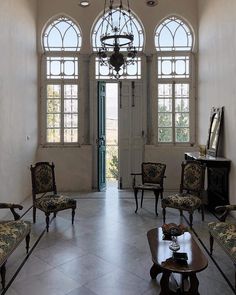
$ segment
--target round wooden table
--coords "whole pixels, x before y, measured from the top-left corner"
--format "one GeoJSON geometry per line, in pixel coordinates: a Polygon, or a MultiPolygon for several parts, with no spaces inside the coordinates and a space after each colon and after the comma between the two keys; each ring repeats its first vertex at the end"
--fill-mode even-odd
{"type": "Polygon", "coordinates": [[[186,232],[182,235],[177,237],[178,242],[180,246],[180,250],[177,252],[183,252],[187,253],[188,258],[187,263],[181,263],[172,258],[173,252],[169,249],[169,245],[171,241],[163,238],[163,233],[161,227],[152,229],[147,232],[147,236],[152,256],[153,265],[150,270],[151,279],[155,279],[159,273],[162,273],[162,277],[160,282],[161,288],[160,295],[178,294],[170,289],[169,284],[170,275],[173,273],[177,273],[182,275],[182,281],[188,278],[189,282],[189,289],[186,291],[182,290],[181,294],[190,295],[199,295],[198,288],[199,282],[195,274],[205,269],[208,265],[208,261],[207,259],[189,232],[186,232]]]}

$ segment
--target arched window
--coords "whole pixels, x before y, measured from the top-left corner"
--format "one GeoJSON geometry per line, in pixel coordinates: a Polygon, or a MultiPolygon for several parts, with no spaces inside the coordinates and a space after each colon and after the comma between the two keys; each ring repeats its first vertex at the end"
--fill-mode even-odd
{"type": "Polygon", "coordinates": [[[44,136],[44,143],[49,144],[65,144],[78,143],[79,117],[79,97],[78,93],[79,69],[79,62],[78,53],[81,47],[81,35],[79,27],[71,20],[67,17],[61,16],[49,24],[44,31],[42,37],[42,42],[44,51],[43,60],[43,99],[43,112],[45,115],[45,126],[43,134],[44,136]]]}
{"type": "Polygon", "coordinates": [[[174,16],[172,16],[165,19],[157,28],[155,34],[155,44],[157,52],[157,68],[158,98],[157,141],[160,143],[190,143],[194,142],[194,106],[193,85],[194,81],[193,72],[193,56],[192,52],[193,46],[193,35],[189,26],[182,20],[174,16]]]}
{"type": "MultiPolygon", "coordinates": [[[[108,11],[106,14],[97,21],[92,31],[92,41],[93,51],[98,52],[101,47],[101,43],[100,39],[102,34],[104,24],[107,28],[107,31],[112,33],[113,35],[112,26],[109,21],[111,18],[108,11]]],[[[142,52],[144,45],[144,32],[141,24],[139,20],[132,14],[131,15],[132,28],[134,37],[133,45],[138,52],[142,52]]],[[[141,78],[141,58],[137,57],[134,63],[129,65],[125,68],[124,68],[120,78],[126,78],[130,79],[141,78]]],[[[105,65],[101,65],[96,58],[96,78],[101,79],[108,79],[112,78],[109,67],[105,65]]],[[[112,19],[114,23],[120,21],[119,16],[119,10],[120,9],[116,8],[112,10],[112,19]]],[[[121,34],[126,34],[126,24],[124,20],[129,18],[128,12],[124,11],[124,19],[120,20],[124,23],[121,24],[122,29],[121,34]]],[[[127,51],[127,47],[123,46],[122,49],[123,52],[127,51]]]]}

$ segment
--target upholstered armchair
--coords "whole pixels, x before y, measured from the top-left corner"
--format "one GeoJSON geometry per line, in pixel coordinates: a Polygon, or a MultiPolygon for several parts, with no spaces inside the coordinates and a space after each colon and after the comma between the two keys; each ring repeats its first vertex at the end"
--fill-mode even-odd
{"type": "Polygon", "coordinates": [[[36,208],[44,212],[46,217],[46,228],[48,233],[49,227],[49,217],[52,212],[56,218],[56,212],[68,209],[72,209],[72,225],[74,222],[74,218],[76,206],[76,201],[73,199],[62,195],[58,195],[56,185],[55,179],[54,164],[50,164],[49,162],[38,162],[33,166],[31,165],[32,194],[33,200],[33,222],[36,223],[36,208]]]}
{"type": "Polygon", "coordinates": [[[5,278],[6,272],[6,263],[8,258],[23,240],[25,239],[26,243],[26,250],[28,254],[29,249],[30,235],[31,227],[31,223],[27,221],[20,220],[20,216],[15,210],[17,209],[22,210],[23,208],[20,204],[4,203],[0,203],[0,209],[10,209],[14,217],[14,220],[1,220],[0,223],[0,265],[1,281],[3,289],[5,288],[5,284],[6,282],[5,278]]]}
{"type": "Polygon", "coordinates": [[[159,197],[159,194],[161,194],[161,198],[163,198],[163,189],[164,191],[163,183],[165,176],[166,165],[162,163],[158,163],[146,162],[147,163],[142,163],[141,168],[141,173],[130,173],[133,177],[133,187],[136,204],[136,208],[135,213],[137,212],[138,208],[138,198],[137,198],[139,189],[142,193],[141,198],[141,207],[142,209],[144,192],[146,190],[153,191],[155,196],[155,211],[156,215],[158,215],[157,210],[158,201],[159,197]],[[141,175],[142,180],[142,184],[136,185],[136,177],[137,175],[141,175]]]}
{"type": "Polygon", "coordinates": [[[166,207],[174,208],[179,210],[182,216],[183,211],[187,211],[189,214],[189,218],[190,226],[192,229],[193,219],[193,214],[196,209],[201,209],[202,215],[202,220],[204,220],[204,206],[202,197],[202,193],[204,189],[205,169],[205,165],[197,161],[186,161],[182,163],[181,177],[181,181],[179,193],[170,195],[162,198],[162,202],[163,214],[163,221],[165,224],[166,212],[166,207]]]}
{"type": "MultiPolygon", "coordinates": [[[[214,240],[218,241],[217,242],[228,255],[230,257],[234,264],[234,265],[236,269],[236,224],[235,219],[232,218],[231,220],[226,220],[227,217],[231,211],[236,211],[236,205],[227,205],[223,206],[219,206],[215,208],[216,213],[221,213],[221,215],[217,221],[211,222],[208,224],[208,228],[210,236],[210,253],[212,256],[213,252],[213,248],[214,240]]],[[[236,290],[236,271],[235,273],[235,292],[236,290]]]]}

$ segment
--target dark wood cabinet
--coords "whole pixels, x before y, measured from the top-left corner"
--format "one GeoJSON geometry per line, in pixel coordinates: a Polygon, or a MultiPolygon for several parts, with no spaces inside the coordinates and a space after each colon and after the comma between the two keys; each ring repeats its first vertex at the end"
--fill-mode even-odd
{"type": "Polygon", "coordinates": [[[185,152],[185,160],[196,160],[206,164],[207,170],[207,194],[208,200],[207,205],[210,210],[213,210],[217,206],[229,204],[229,177],[230,167],[231,161],[225,158],[221,157],[215,157],[207,155],[203,157],[197,152],[185,152]]]}

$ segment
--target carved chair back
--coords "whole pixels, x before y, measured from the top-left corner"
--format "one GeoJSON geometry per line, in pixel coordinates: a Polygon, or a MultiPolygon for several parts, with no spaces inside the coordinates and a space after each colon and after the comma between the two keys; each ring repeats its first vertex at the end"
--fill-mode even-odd
{"type": "Polygon", "coordinates": [[[52,192],[57,195],[56,183],[55,182],[54,163],[50,164],[49,162],[39,162],[32,166],[31,164],[31,173],[32,187],[33,199],[35,199],[37,194],[44,194],[48,192],[52,192]]]}
{"type": "Polygon", "coordinates": [[[184,191],[198,195],[202,192],[204,188],[205,170],[205,165],[197,161],[186,161],[182,163],[182,172],[181,177],[180,194],[184,191]]]}
{"type": "Polygon", "coordinates": [[[166,165],[162,163],[157,163],[145,162],[147,163],[142,163],[142,182],[143,184],[147,183],[152,184],[158,184],[163,185],[163,180],[166,168],[166,165]]]}

